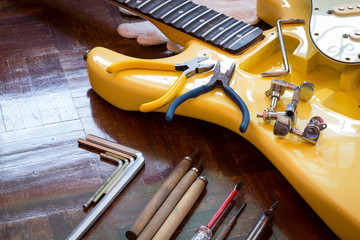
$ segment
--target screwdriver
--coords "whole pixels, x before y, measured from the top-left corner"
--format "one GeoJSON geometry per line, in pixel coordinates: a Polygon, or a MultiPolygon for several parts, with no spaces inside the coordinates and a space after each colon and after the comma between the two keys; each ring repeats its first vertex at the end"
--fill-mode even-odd
{"type": "Polygon", "coordinates": [[[243,203],[238,211],[231,219],[228,223],[223,229],[216,239],[217,240],[221,240],[225,239],[225,238],[228,234],[232,228],[235,224],[237,220],[240,215],[240,214],[246,206],[246,203],[243,203]]]}
{"type": "Polygon", "coordinates": [[[212,232],[211,229],[220,217],[231,202],[233,199],[237,194],[242,185],[242,181],[240,181],[234,188],[215,214],[206,226],[200,225],[202,226],[199,226],[191,240],[210,240],[212,236],[212,232]]]}
{"type": "Polygon", "coordinates": [[[271,209],[266,209],[263,213],[260,218],[255,225],[248,235],[246,239],[247,240],[257,240],[261,239],[270,224],[270,223],[274,216],[274,211],[278,204],[278,201],[277,201],[269,208],[271,209]]]}

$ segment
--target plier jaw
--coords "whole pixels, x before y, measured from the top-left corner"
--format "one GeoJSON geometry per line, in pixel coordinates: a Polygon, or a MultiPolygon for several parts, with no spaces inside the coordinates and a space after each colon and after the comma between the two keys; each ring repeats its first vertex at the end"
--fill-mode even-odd
{"type": "Polygon", "coordinates": [[[220,67],[220,61],[218,61],[215,66],[214,70],[213,75],[210,80],[206,85],[207,85],[213,86],[221,88],[228,87],[231,80],[235,71],[235,64],[233,63],[229,69],[224,73],[221,72],[220,67]]]}
{"type": "Polygon", "coordinates": [[[220,62],[218,61],[214,69],[213,75],[208,83],[200,86],[182,95],[173,101],[171,105],[170,105],[166,114],[166,120],[171,121],[173,117],[175,111],[178,106],[187,100],[191,98],[195,98],[214,89],[216,87],[222,88],[225,94],[231,99],[235,102],[242,112],[243,116],[241,124],[239,128],[240,132],[244,133],[247,129],[249,122],[250,118],[248,109],[245,103],[241,98],[229,85],[229,83],[233,76],[235,69],[235,64],[232,64],[230,68],[224,74],[220,70],[220,62]]]}
{"type": "Polygon", "coordinates": [[[200,63],[208,59],[209,58],[204,56],[202,57],[198,57],[186,62],[175,64],[175,70],[178,71],[183,71],[183,73],[186,77],[187,78],[191,77],[198,73],[201,73],[209,71],[214,67],[214,64],[202,64],[200,63]]]}
{"type": "Polygon", "coordinates": [[[170,88],[167,93],[166,93],[161,97],[151,102],[145,103],[140,106],[140,111],[144,112],[148,112],[153,111],[163,106],[172,100],[180,91],[185,85],[186,79],[198,73],[202,73],[208,71],[209,71],[213,68],[214,64],[202,64],[200,63],[208,59],[208,57],[199,57],[193,59],[189,61],[178,64],[173,65],[175,71],[184,71],[181,75],[173,84],[170,88]]]}

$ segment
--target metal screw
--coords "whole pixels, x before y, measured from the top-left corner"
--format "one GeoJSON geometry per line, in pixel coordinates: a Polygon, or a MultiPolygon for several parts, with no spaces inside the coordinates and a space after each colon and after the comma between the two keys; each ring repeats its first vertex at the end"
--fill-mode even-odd
{"type": "Polygon", "coordinates": [[[333,10],[328,10],[327,13],[329,14],[333,14],[333,10]]]}
{"type": "Polygon", "coordinates": [[[349,34],[343,34],[343,38],[348,38],[349,36],[349,34]]]}
{"type": "Polygon", "coordinates": [[[353,6],[348,6],[349,11],[350,10],[353,10],[353,6]]]}
{"type": "Polygon", "coordinates": [[[344,9],[344,7],[339,7],[338,9],[341,11],[345,10],[344,9]]]}

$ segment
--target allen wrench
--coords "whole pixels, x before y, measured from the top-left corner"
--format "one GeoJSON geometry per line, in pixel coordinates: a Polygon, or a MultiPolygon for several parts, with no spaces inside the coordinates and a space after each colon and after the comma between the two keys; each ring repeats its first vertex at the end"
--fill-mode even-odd
{"type": "Polygon", "coordinates": [[[270,71],[261,73],[261,76],[267,77],[268,76],[283,76],[287,75],[290,71],[285,46],[281,28],[282,23],[283,24],[304,24],[306,20],[302,19],[280,19],[278,20],[277,20],[276,24],[278,36],[282,57],[285,69],[280,71],[270,71]]]}
{"type": "MultiPolygon", "coordinates": [[[[93,148],[101,152],[109,152],[113,154],[110,156],[120,156],[129,159],[129,163],[124,171],[122,171],[118,178],[112,179],[114,180],[109,188],[107,188],[105,194],[98,203],[92,210],[73,231],[66,239],[71,240],[80,239],[101,215],[126,186],[140,169],[144,165],[145,161],[143,154],[139,151],[95,136],[93,135],[87,135],[86,140],[78,139],[79,144],[89,147],[93,148]]],[[[119,157],[119,162],[121,159],[119,157]]]]}

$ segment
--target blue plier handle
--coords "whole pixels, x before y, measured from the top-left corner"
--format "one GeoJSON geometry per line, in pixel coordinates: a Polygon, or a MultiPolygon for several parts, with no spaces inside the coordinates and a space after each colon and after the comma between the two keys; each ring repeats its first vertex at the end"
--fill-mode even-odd
{"type": "Polygon", "coordinates": [[[219,87],[223,89],[224,93],[234,101],[240,109],[243,115],[241,124],[239,128],[240,132],[244,133],[247,129],[250,120],[249,113],[248,109],[245,103],[241,98],[229,85],[231,79],[235,68],[235,63],[231,67],[225,74],[220,72],[220,64],[218,61],[215,67],[213,76],[210,81],[206,84],[192,90],[182,95],[173,101],[169,107],[166,114],[166,121],[172,121],[174,113],[178,106],[187,100],[191,98],[195,98],[205,93],[212,91],[215,87],[219,87]]]}

